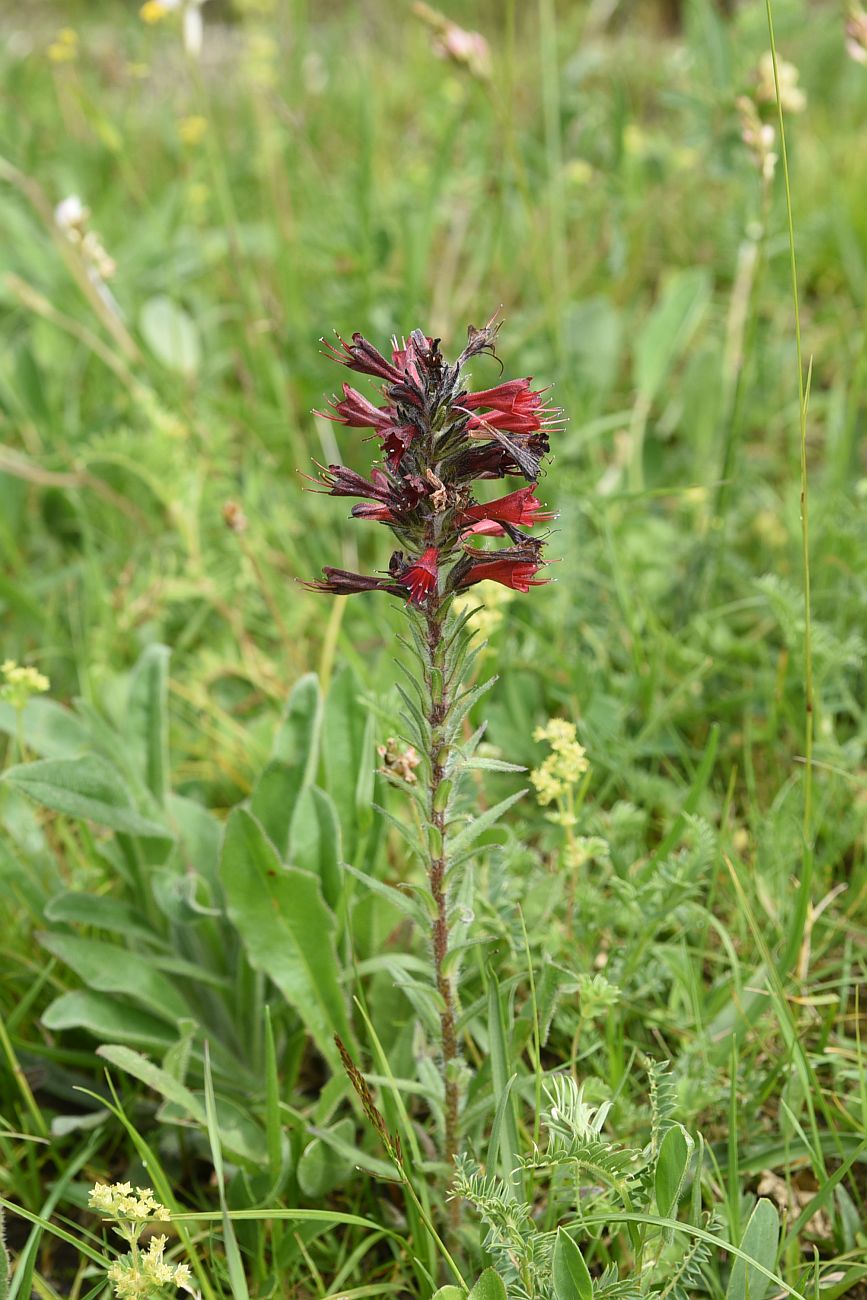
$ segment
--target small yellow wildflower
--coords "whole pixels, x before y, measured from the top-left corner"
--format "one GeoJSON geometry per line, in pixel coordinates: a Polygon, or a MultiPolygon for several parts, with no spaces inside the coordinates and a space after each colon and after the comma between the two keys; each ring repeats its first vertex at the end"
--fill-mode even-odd
{"type": "Polygon", "coordinates": [[[552,752],[539,767],[530,773],[530,780],[536,789],[539,802],[544,806],[568,796],[588,769],[589,765],[584,748],[577,739],[577,730],[575,724],[565,719],[554,718],[534,731],[533,738],[538,742],[546,741],[551,745],[552,752]]]}
{"type": "Polygon", "coordinates": [[[65,26],[57,32],[55,39],[49,46],[47,52],[49,59],[53,62],[58,63],[71,62],[76,60],[78,56],[79,39],[76,30],[65,26]]]}
{"type": "Polygon", "coordinates": [[[96,1183],[89,1193],[89,1203],[91,1207],[100,1211],[107,1217],[141,1223],[153,1220],[161,1221],[170,1219],[169,1210],[155,1199],[152,1188],[135,1188],[134,1193],[131,1183],[118,1183],[110,1185],[96,1183]]]}
{"type": "Polygon", "coordinates": [[[574,158],[567,163],[564,169],[564,175],[567,182],[576,188],[581,188],[587,185],[593,180],[594,170],[591,164],[584,158],[574,158]]]}
{"type": "Polygon", "coordinates": [[[139,1246],[139,1239],[147,1224],[170,1219],[169,1210],[156,1200],[151,1188],[133,1188],[129,1182],[110,1184],[96,1183],[89,1193],[89,1205],[108,1218],[116,1220],[115,1232],[125,1240],[130,1248],[130,1253],[116,1257],[107,1270],[107,1277],[118,1300],[150,1300],[166,1287],[180,1287],[194,1294],[190,1269],[186,1264],[170,1264],[164,1258],[166,1235],[151,1236],[146,1251],[139,1246]]]}
{"type": "Polygon", "coordinates": [[[178,136],[184,144],[194,146],[201,142],[208,128],[208,119],[201,115],[192,115],[180,119],[177,125],[178,136]]]}
{"type": "Polygon", "coordinates": [[[118,1300],[137,1300],[149,1297],[158,1289],[167,1286],[181,1287],[192,1292],[190,1268],[185,1264],[173,1265],[164,1261],[165,1236],[155,1236],[150,1239],[147,1252],[140,1251],[135,1255],[122,1256],[113,1261],[107,1271],[107,1276],[113,1287],[118,1300]]]}
{"type": "MultiPolygon", "coordinates": [[[[268,33],[255,30],[249,33],[244,59],[245,75],[252,84],[265,88],[276,86],[278,78],[277,65],[280,50],[277,41],[268,33]]],[[[310,54],[305,56],[304,73],[306,84],[306,64],[310,54]]]]}
{"type": "Polygon", "coordinates": [[[203,183],[199,182],[194,182],[189,187],[187,191],[187,200],[190,206],[194,211],[199,212],[206,207],[210,200],[211,194],[209,187],[203,183]]]}
{"type": "Polygon", "coordinates": [[[18,710],[23,709],[30,697],[47,692],[50,687],[50,681],[46,676],[33,667],[18,665],[14,660],[5,660],[0,668],[0,674],[3,680],[0,686],[0,699],[11,704],[18,710]]]}
{"type": "Polygon", "coordinates": [[[148,24],[153,25],[161,21],[170,11],[171,6],[167,5],[161,0],[145,0],[140,9],[139,14],[142,20],[148,24]]]}

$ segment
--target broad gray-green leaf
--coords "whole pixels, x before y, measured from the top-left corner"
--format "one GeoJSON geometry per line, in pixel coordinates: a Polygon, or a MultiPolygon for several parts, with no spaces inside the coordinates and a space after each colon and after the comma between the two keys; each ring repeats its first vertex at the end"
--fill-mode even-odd
{"type": "Polygon", "coordinates": [[[493,1268],[486,1268],[470,1291],[469,1300],[507,1300],[507,1292],[503,1281],[493,1268]]]}
{"type": "Polygon", "coordinates": [[[168,791],[168,726],[167,707],[169,648],[160,644],[152,644],[145,649],[133,669],[128,696],[125,738],[134,749],[143,781],[160,805],[164,804],[168,791]]]}
{"type": "Polygon", "coordinates": [[[299,794],[292,817],[289,835],[288,859],[293,865],[310,871],[319,878],[324,898],[332,910],[336,910],[340,898],[342,883],[340,864],[342,859],[340,826],[336,810],[330,796],[316,786],[306,786],[299,794]]]}
{"type": "MultiPolygon", "coordinates": [[[[345,1183],[352,1174],[356,1164],[354,1154],[348,1155],[317,1137],[306,1146],[298,1161],[296,1173],[301,1190],[311,1199],[318,1199],[345,1183]]],[[[355,1128],[352,1120],[347,1117],[335,1124],[333,1131],[343,1144],[351,1144],[355,1136],[355,1128]]]]}
{"type": "Polygon", "coordinates": [[[665,1133],[660,1144],[655,1169],[655,1193],[658,1212],[662,1218],[676,1217],[677,1207],[681,1196],[693,1146],[692,1140],[680,1124],[674,1124],[665,1133]]]}
{"type": "Polygon", "coordinates": [[[206,1121],[205,1108],[202,1102],[183,1084],[167,1071],[156,1065],[140,1053],[126,1046],[115,1044],[105,1044],[97,1048],[97,1054],[157,1092],[166,1100],[174,1103],[188,1116],[204,1127],[206,1121]]]}
{"type": "Polygon", "coordinates": [[[669,279],[657,303],[639,331],[634,348],[634,364],[636,388],[644,402],[651,402],[665,380],[672,365],[688,344],[709,302],[711,289],[710,278],[705,268],[697,267],[677,272],[669,279]]]}
{"type": "Polygon", "coordinates": [[[172,838],[172,834],[164,825],[143,816],[135,809],[132,795],[115,768],[98,756],[89,754],[78,758],[42,760],[12,767],[4,773],[2,779],[25,793],[43,806],[83,820],[89,820],[117,831],[144,838],[172,838]]]}
{"type": "Polygon", "coordinates": [[[188,376],[193,376],[198,370],[201,360],[201,346],[197,326],[187,311],[165,295],[156,295],[148,300],[141,309],[139,323],[142,336],[155,358],[167,368],[188,376]]]}
{"type": "Polygon", "coordinates": [[[287,856],[290,825],[300,793],[315,780],[319,759],[319,745],[322,720],[322,699],[317,677],[310,672],[298,680],[289,697],[283,720],[274,742],[272,759],[261,773],[251,799],[251,808],[283,859],[287,856]]]}
{"type": "Polygon", "coordinates": [[[432,1296],[432,1300],[465,1300],[466,1293],[456,1286],[451,1285],[447,1285],[438,1289],[432,1296]]]}
{"type": "MultiPolygon", "coordinates": [[[[203,1128],[207,1127],[207,1114],[204,1099],[176,1079],[170,1072],[155,1064],[138,1052],[118,1044],[106,1044],[97,1048],[97,1054],[162,1096],[165,1104],[160,1111],[160,1117],[175,1124],[190,1119],[203,1128]]],[[[219,1098],[215,1101],[220,1139],[224,1147],[236,1155],[258,1163],[264,1162],[265,1154],[264,1134],[251,1120],[248,1114],[227,1099],[219,1098]]]]}
{"type": "Polygon", "coordinates": [[[325,703],[322,727],[322,753],[325,776],[325,787],[335,803],[342,828],[345,854],[349,860],[354,860],[358,839],[358,822],[356,799],[362,762],[373,766],[375,752],[364,753],[364,742],[368,724],[368,711],[361,701],[361,687],[351,667],[344,667],[334,678],[325,703]]]}
{"type": "Polygon", "coordinates": [[[145,958],[117,945],[70,935],[43,933],[37,936],[44,947],[68,966],[89,989],[99,992],[114,993],[131,998],[171,1024],[193,1014],[177,987],[177,983],[151,967],[145,958]]]}
{"type": "Polygon", "coordinates": [[[558,1232],[552,1262],[555,1300],[592,1300],[593,1289],[590,1274],[580,1250],[573,1240],[561,1228],[558,1232]]]}
{"type": "Polygon", "coordinates": [[[52,922],[62,922],[87,926],[140,939],[153,945],[154,932],[142,921],[140,912],[132,904],[113,897],[74,891],[65,891],[50,899],[44,910],[45,918],[52,922]]]}
{"type": "MultiPolygon", "coordinates": [[[[22,727],[27,751],[42,758],[70,757],[82,752],[92,743],[89,731],[78,716],[53,700],[46,698],[34,698],[29,700],[23,710],[22,727]]],[[[8,702],[0,701],[0,731],[15,737],[18,732],[18,722],[16,710],[8,702]]]]}
{"type": "Polygon", "coordinates": [[[289,695],[284,716],[274,742],[272,756],[290,766],[302,769],[304,783],[309,783],[314,779],[318,762],[320,733],[322,721],[322,700],[318,679],[314,673],[308,673],[300,678],[289,695]]]}
{"type": "Polygon", "coordinates": [[[346,1006],[340,985],[334,941],[334,918],[322,896],[318,880],[307,871],[283,865],[258,821],[244,809],[235,809],[228,822],[221,861],[221,875],[229,916],[242,938],[251,965],[267,974],[300,1016],[323,1055],[337,1067],[339,1062],[333,1040],[334,1033],[351,1042],[346,1006]]]}
{"type": "MultiPolygon", "coordinates": [[[[779,1217],[777,1209],[770,1200],[763,1198],[758,1200],[746,1227],[739,1247],[758,1263],[770,1270],[775,1269],[779,1238],[779,1217]]],[[[734,1261],[726,1292],[726,1300],[763,1300],[771,1281],[764,1274],[737,1257],[734,1261]]]]}
{"type": "Polygon", "coordinates": [[[86,990],[75,990],[62,994],[50,1003],[41,1016],[41,1021],[48,1029],[57,1030],[82,1027],[102,1041],[113,1040],[161,1049],[167,1049],[174,1040],[174,1034],[167,1025],[149,1012],[133,1005],[114,1000],[111,996],[86,990]]]}

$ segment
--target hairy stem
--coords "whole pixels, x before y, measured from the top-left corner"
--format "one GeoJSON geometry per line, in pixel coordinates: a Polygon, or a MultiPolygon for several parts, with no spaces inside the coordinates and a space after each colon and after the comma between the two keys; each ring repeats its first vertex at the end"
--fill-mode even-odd
{"type": "MultiPolygon", "coordinates": [[[[445,678],[445,643],[443,635],[443,616],[440,600],[432,595],[426,606],[427,638],[431,664],[428,675],[430,706],[429,722],[431,732],[430,765],[430,823],[428,879],[435,906],[432,939],[436,986],[442,1000],[440,1017],[441,1039],[441,1062],[444,1091],[445,1128],[443,1157],[450,1167],[458,1151],[459,1131],[459,1089],[454,1067],[458,1056],[453,982],[445,970],[449,944],[449,936],[445,877],[447,868],[446,839],[446,809],[448,798],[445,767],[448,756],[445,728],[450,703],[445,678]]],[[[451,1201],[454,1212],[459,1202],[451,1201]]]]}

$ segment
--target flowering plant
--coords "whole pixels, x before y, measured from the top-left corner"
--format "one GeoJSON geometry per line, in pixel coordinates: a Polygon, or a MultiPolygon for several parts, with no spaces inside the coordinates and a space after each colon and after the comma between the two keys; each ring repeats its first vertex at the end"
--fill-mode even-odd
{"type": "Polygon", "coordinates": [[[458,1152],[463,1065],[459,1058],[457,1027],[457,971],[461,954],[453,936],[466,911],[461,902],[472,898],[466,883],[475,839],[524,792],[517,792],[477,818],[468,817],[458,802],[461,777],[469,766],[520,772],[516,766],[475,755],[484,727],[467,737],[463,724],[473,704],[491,683],[461,689],[478,652],[470,647],[469,610],[458,615],[452,607],[454,596],[487,580],[522,593],[542,584],[544,540],[525,531],[553,518],[536,496],[536,485],[552,431],[562,416],[526,378],[507,380],[484,390],[470,391],[464,369],[475,356],[494,355],[498,328],[492,321],[480,329],[469,327],[467,345],[453,364],[444,359],[438,342],[416,329],[405,343],[395,340],[389,360],[360,334],[327,346],[333,359],[350,370],[380,380],[383,404],[378,406],[347,383],[325,416],[346,426],[373,429],[383,456],[367,478],[342,465],[319,466],[316,490],[335,496],[359,498],[351,515],[387,526],[397,543],[385,573],[367,575],[326,566],[321,579],[304,584],[312,590],[340,596],[369,591],[384,591],[407,604],[418,673],[410,676],[413,695],[399,686],[412,762],[389,762],[385,774],[415,802],[420,836],[399,828],[426,868],[427,884],[414,918],[430,928],[433,976],[429,990],[439,1023],[439,1052],[442,1080],[442,1155],[450,1166],[458,1152]],[[512,475],[524,478],[525,485],[489,502],[476,499],[475,484],[512,475]],[[488,538],[505,539],[507,545],[486,548],[488,538]]]}
{"type": "Polygon", "coordinates": [[[169,1221],[170,1211],[155,1199],[151,1188],[133,1188],[129,1182],[108,1185],[97,1182],[89,1193],[89,1206],[113,1222],[115,1232],[128,1245],[128,1253],[117,1257],[108,1268],[107,1277],[118,1300],[141,1300],[167,1293],[167,1288],[180,1288],[195,1295],[190,1268],[185,1264],[171,1264],[164,1258],[167,1239],[165,1234],[150,1235],[146,1251],[139,1242],[142,1235],[156,1223],[169,1221]]]}
{"type": "Polygon", "coordinates": [[[542,509],[534,490],[543,458],[549,450],[549,429],[560,421],[560,411],[544,402],[544,392],[533,390],[531,378],[514,379],[475,393],[464,386],[464,367],[473,357],[494,351],[498,327],[490,323],[482,329],[469,328],[467,345],[452,366],[444,360],[437,341],[416,330],[405,344],[395,341],[390,362],[358,333],[329,347],[330,356],[348,369],[382,379],[386,404],[378,407],[345,382],[342,399],[332,398],[327,418],[352,427],[372,428],[380,441],[384,462],[373,469],[369,480],[342,465],[320,466],[319,489],[331,495],[361,498],[351,515],[388,525],[399,544],[390,561],[387,575],[368,576],[326,566],[323,579],[307,584],[312,589],[338,595],[374,590],[386,591],[417,606],[435,606],[451,594],[487,580],[524,592],[546,580],[536,577],[543,566],[543,541],[520,531],[555,517],[542,509]],[[472,495],[474,481],[521,475],[529,484],[496,500],[479,504],[472,495]],[[474,545],[474,537],[507,537],[512,544],[491,553],[474,545]]]}

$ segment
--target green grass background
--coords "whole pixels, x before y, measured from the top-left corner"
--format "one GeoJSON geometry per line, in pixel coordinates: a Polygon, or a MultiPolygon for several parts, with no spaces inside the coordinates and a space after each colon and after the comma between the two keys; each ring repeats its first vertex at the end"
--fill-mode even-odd
{"type": "MultiPolygon", "coordinates": [[[[146,646],[168,644],[173,788],[223,815],[251,792],[293,684],[311,668],[326,681],[350,665],[384,735],[395,710],[392,662],[398,618],[384,597],[328,604],[295,584],[328,564],[369,569],[387,562],[387,538],[302,487],[312,458],[366,467],[371,446],[311,413],[343,379],[319,352],[320,335],[359,329],[378,343],[419,325],[457,353],[466,329],[502,305],[501,354],[508,374],[532,374],[568,412],[539,492],[561,514],[550,543],[553,584],[504,605],[484,662],[501,677],[489,698],[490,741],[510,762],[539,763],[533,728],[558,713],[576,720],[592,766],[581,831],[608,839],[612,858],[563,885],[559,833],[528,800],[510,813],[507,865],[525,883],[533,953],[591,971],[610,952],[624,1001],[590,1027],[566,1004],[551,1041],[551,1066],[568,1059],[580,1028],[583,1069],[628,1096],[634,1047],[677,1060],[684,1117],[728,1151],[720,1182],[732,1233],[743,1223],[739,1199],[767,1164],[816,1188],[865,1135],[858,992],[865,965],[865,722],[867,265],[867,71],[845,53],[841,5],[780,0],[773,5],[779,54],[799,67],[808,109],[788,122],[804,358],[813,364],[807,428],[815,706],[812,914],[802,893],[805,691],[799,409],[785,201],[779,174],[767,201],[741,137],[735,96],[751,92],[768,37],[765,4],[746,0],[727,21],[708,0],[685,3],[681,30],[664,29],[653,5],[500,1],[446,6],[490,41],[493,71],[489,83],[434,55],[430,30],[403,3],[241,3],[206,5],[202,64],[185,60],[176,25],[142,23],[134,4],[36,4],[2,9],[4,114],[0,170],[0,602],[4,655],[39,666],[60,702],[78,697],[122,732],[127,675],[146,646]],[[49,220],[56,202],[78,193],[115,264],[116,318],[77,277],[49,220]],[[693,789],[695,873],[683,896],[661,875],[650,923],[626,907],[693,789]],[[224,503],[237,502],[249,525],[240,536],[224,524],[224,503]],[[780,981],[754,996],[751,980],[773,962],[780,981]],[[58,39],[75,57],[52,59],[58,39]]],[[[59,990],[71,980],[33,946],[43,904],[15,848],[0,849],[10,908],[0,999],[8,1017],[42,978],[59,990]]],[[[849,1176],[824,1256],[854,1259],[862,1246],[863,1173],[849,1176]]],[[[38,1021],[49,992],[40,985],[11,1027],[11,1049],[34,1068],[57,1043],[38,1021]]],[[[21,1153],[3,1136],[4,1168],[21,1201],[37,1211],[53,1157],[21,1153]]],[[[70,889],[99,875],[83,849],[59,832],[58,883],[70,889]]],[[[80,1083],[99,1078],[91,1044],[75,1040],[69,1063],[80,1083]]],[[[508,929],[514,898],[491,887],[481,911],[508,929]]],[[[28,1127],[11,1077],[3,1117],[7,1131],[28,1127]]],[[[473,378],[487,386],[497,368],[481,361],[473,378]]],[[[350,1205],[374,1195],[351,1184],[350,1205]]]]}

